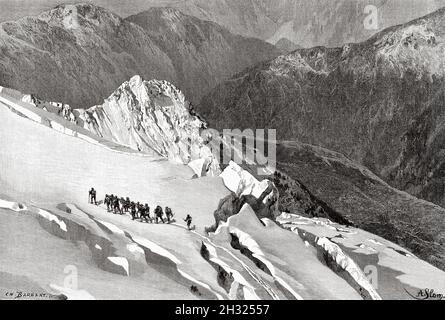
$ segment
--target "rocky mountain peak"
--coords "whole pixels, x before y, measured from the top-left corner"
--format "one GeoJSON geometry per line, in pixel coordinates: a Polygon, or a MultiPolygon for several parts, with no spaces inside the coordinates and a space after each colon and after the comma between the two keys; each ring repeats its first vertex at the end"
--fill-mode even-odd
{"type": "Polygon", "coordinates": [[[51,24],[60,25],[67,30],[76,30],[91,26],[95,28],[99,27],[118,26],[122,25],[122,18],[121,18],[107,9],[88,3],[80,3],[78,4],[63,4],[58,6],[51,10],[41,13],[38,18],[51,24]]]}
{"type": "Polygon", "coordinates": [[[136,150],[148,152],[154,152],[174,161],[190,165],[198,176],[219,174],[219,165],[217,159],[213,157],[211,150],[200,136],[201,131],[207,124],[196,116],[191,114],[189,108],[189,103],[182,92],[174,86],[166,81],[153,80],[145,81],[139,76],[135,76],[125,82],[101,105],[85,110],[80,109],[75,111],[78,116],[81,125],[99,136],[130,147],[136,150]]]}
{"type": "Polygon", "coordinates": [[[415,73],[417,77],[436,75],[443,75],[445,68],[443,68],[443,58],[445,27],[445,7],[426,16],[405,24],[388,28],[377,34],[366,41],[359,43],[347,43],[340,47],[332,48],[321,46],[305,49],[300,49],[284,56],[279,57],[271,61],[269,65],[273,70],[287,68],[305,70],[331,72],[338,68],[353,73],[358,79],[367,81],[370,77],[374,77],[376,71],[387,73],[400,77],[409,71],[415,73]]]}
{"type": "Polygon", "coordinates": [[[161,15],[163,18],[168,19],[173,22],[177,21],[182,19],[187,16],[179,10],[175,8],[169,7],[156,7],[152,8],[148,9],[150,10],[145,11],[146,13],[157,14],[161,15]]]}
{"type": "Polygon", "coordinates": [[[71,16],[75,16],[90,20],[96,20],[102,17],[109,16],[116,16],[110,11],[102,7],[100,7],[90,3],[79,3],[75,4],[61,4],[57,6],[50,10],[45,11],[40,14],[39,17],[52,17],[57,18],[71,16]]]}
{"type": "Polygon", "coordinates": [[[136,111],[146,115],[155,112],[169,113],[170,116],[176,120],[185,124],[193,123],[196,129],[206,128],[206,123],[196,117],[191,115],[189,111],[190,104],[186,99],[183,93],[172,84],[164,80],[153,80],[145,81],[140,75],[135,75],[130,80],[123,83],[105,102],[110,104],[114,107],[122,110],[128,107],[132,111],[136,111]]]}

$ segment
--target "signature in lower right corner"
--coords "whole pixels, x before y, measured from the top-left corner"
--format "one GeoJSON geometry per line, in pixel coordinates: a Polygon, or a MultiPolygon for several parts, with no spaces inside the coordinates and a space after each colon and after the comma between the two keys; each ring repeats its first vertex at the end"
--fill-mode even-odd
{"type": "Polygon", "coordinates": [[[414,294],[410,292],[405,288],[405,292],[414,299],[419,300],[445,300],[445,294],[443,293],[438,293],[433,289],[426,288],[424,289],[420,289],[415,293],[414,294]]]}

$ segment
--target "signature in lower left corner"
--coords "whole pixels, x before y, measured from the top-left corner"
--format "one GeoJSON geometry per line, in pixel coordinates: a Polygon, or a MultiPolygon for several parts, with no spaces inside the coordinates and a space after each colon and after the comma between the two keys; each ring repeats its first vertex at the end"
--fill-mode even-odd
{"type": "Polygon", "coordinates": [[[17,290],[15,291],[6,291],[4,295],[6,298],[13,299],[52,299],[56,298],[56,296],[48,293],[46,292],[29,292],[17,290]]]}

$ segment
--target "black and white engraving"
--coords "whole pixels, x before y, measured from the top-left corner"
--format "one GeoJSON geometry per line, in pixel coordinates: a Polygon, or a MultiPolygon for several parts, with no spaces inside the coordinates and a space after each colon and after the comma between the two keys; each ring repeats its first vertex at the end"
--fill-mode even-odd
{"type": "Polygon", "coordinates": [[[200,316],[244,314],[268,315],[271,300],[443,300],[445,292],[445,0],[94,0],[82,3],[59,0],[0,0],[0,300],[182,300],[171,314],[200,316]],[[221,305],[217,308],[185,303],[191,300],[257,300],[258,304],[221,305]]]}

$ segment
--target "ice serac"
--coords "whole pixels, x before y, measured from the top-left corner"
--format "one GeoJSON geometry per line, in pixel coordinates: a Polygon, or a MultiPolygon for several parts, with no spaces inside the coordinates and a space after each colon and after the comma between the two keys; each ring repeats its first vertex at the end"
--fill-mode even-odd
{"type": "Polygon", "coordinates": [[[415,294],[421,290],[429,288],[437,292],[443,292],[445,287],[444,272],[417,257],[409,251],[387,240],[357,228],[343,226],[324,218],[309,218],[294,214],[283,213],[276,219],[282,227],[296,233],[303,239],[322,251],[324,259],[332,267],[353,286],[357,288],[361,294],[365,294],[374,299],[389,299],[410,299],[409,294],[415,294]]]}
{"type": "Polygon", "coordinates": [[[310,299],[360,299],[360,295],[350,286],[324,264],[320,262],[314,249],[306,246],[301,238],[281,228],[271,221],[265,218],[262,224],[250,206],[246,204],[237,215],[231,216],[225,224],[221,224],[211,240],[222,246],[227,246],[229,242],[232,249],[238,250],[243,260],[258,271],[258,280],[269,296],[275,299],[283,295],[293,300],[310,299]]]}
{"type": "MultiPolygon", "coordinates": [[[[269,180],[258,181],[254,176],[247,171],[243,169],[237,164],[235,162],[231,161],[226,169],[220,175],[224,182],[227,188],[233,192],[238,196],[247,195],[251,195],[258,199],[262,194],[266,192],[271,184],[269,180]]],[[[273,196],[273,191],[269,191],[264,201],[265,203],[268,198],[273,196]]]]}
{"type": "Polygon", "coordinates": [[[71,122],[76,123],[76,119],[74,114],[71,108],[68,104],[57,102],[51,102],[45,101],[39,98],[33,94],[28,94],[23,96],[20,100],[24,102],[35,106],[45,111],[57,114],[61,116],[66,120],[71,122]]]}
{"type": "Polygon", "coordinates": [[[80,120],[78,124],[101,137],[105,138],[120,144],[126,145],[136,150],[147,152],[155,152],[169,159],[179,163],[188,164],[195,172],[197,176],[209,175],[214,176],[220,173],[218,161],[213,155],[210,148],[206,146],[200,134],[202,129],[206,129],[206,123],[192,113],[190,106],[182,92],[166,81],[151,80],[146,82],[139,76],[134,76],[128,81],[122,84],[103,104],[86,110],[80,109],[74,111],[80,120]]]}
{"type": "MultiPolygon", "coordinates": [[[[272,191],[269,186],[274,184],[267,179],[260,181],[247,171],[232,161],[223,172],[221,176],[227,188],[233,192],[232,197],[235,198],[234,204],[229,211],[228,201],[222,203],[219,208],[215,213],[216,222],[227,221],[218,228],[217,233],[228,224],[230,227],[230,221],[244,215],[246,210],[250,209],[251,213],[259,217],[258,210],[251,210],[247,201],[242,201],[243,197],[250,196],[265,204],[271,199],[275,197],[277,191],[275,187],[272,191]]],[[[316,248],[326,265],[333,271],[345,280],[365,299],[380,300],[380,296],[370,283],[361,269],[338,245],[327,238],[309,237],[300,235],[300,241],[305,243],[307,247],[311,246],[316,248]]],[[[254,260],[265,269],[271,271],[275,269],[263,255],[260,250],[257,243],[241,230],[235,227],[229,228],[230,232],[235,237],[240,244],[235,245],[246,252],[246,247],[252,254],[252,259],[254,260]]],[[[278,218],[277,222],[283,229],[298,230],[295,228],[288,228],[286,218],[287,214],[281,214],[278,218]]],[[[270,220],[266,218],[261,219],[262,224],[269,228],[274,228],[277,235],[277,226],[270,220]]]]}
{"type": "Polygon", "coordinates": [[[226,222],[230,217],[239,213],[244,205],[248,204],[252,208],[259,219],[266,218],[273,220],[278,213],[278,190],[271,181],[267,179],[260,181],[249,172],[236,163],[231,161],[220,175],[227,189],[231,190],[231,194],[222,199],[219,204],[217,210],[214,212],[215,224],[205,230],[208,232],[212,232],[216,230],[221,222],[226,222]]]}

